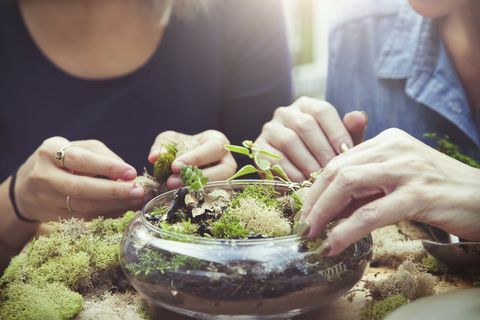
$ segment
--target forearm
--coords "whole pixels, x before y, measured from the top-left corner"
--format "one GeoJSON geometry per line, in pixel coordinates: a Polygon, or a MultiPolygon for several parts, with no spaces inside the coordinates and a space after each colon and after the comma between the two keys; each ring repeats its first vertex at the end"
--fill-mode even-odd
{"type": "Polygon", "coordinates": [[[20,221],[16,216],[9,197],[9,192],[10,178],[9,178],[0,185],[0,266],[0,273],[2,273],[12,257],[20,252],[25,245],[37,232],[39,224],[20,221]]]}

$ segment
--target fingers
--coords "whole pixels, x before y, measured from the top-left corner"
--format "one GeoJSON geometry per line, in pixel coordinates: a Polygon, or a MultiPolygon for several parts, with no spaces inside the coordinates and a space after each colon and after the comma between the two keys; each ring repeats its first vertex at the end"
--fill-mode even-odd
{"type": "Polygon", "coordinates": [[[325,177],[320,176],[318,183],[322,187],[311,191],[309,195],[307,212],[305,212],[306,220],[310,227],[309,237],[314,237],[319,235],[330,221],[337,219],[341,216],[344,211],[353,201],[379,194],[387,194],[391,192],[392,186],[396,184],[399,178],[396,174],[385,169],[385,167],[379,164],[366,164],[368,165],[351,166],[340,169],[333,179],[329,181],[329,176],[325,177]]]}
{"type": "Polygon", "coordinates": [[[157,160],[163,144],[173,143],[181,141],[187,138],[191,138],[191,136],[169,130],[161,133],[157,136],[152,146],[148,157],[148,161],[153,164],[154,164],[156,160],[157,160]]]}
{"type": "Polygon", "coordinates": [[[340,154],[342,152],[341,145],[345,143],[348,147],[352,147],[353,143],[349,133],[345,127],[335,107],[327,102],[319,100],[304,97],[300,99],[295,103],[299,105],[300,110],[310,115],[315,118],[336,154],[340,154]]]}
{"type": "Polygon", "coordinates": [[[329,141],[314,117],[306,113],[301,112],[293,108],[280,108],[276,111],[285,113],[282,117],[284,125],[294,131],[301,139],[310,152],[315,158],[317,162],[323,166],[324,166],[337,154],[331,146],[329,141]]]}
{"type": "Polygon", "coordinates": [[[366,113],[361,111],[355,111],[345,114],[343,119],[343,123],[348,131],[353,141],[354,145],[359,144],[364,141],[365,137],[366,128],[368,124],[368,117],[366,113]]]}
{"type": "Polygon", "coordinates": [[[277,122],[272,121],[264,125],[262,137],[267,143],[276,149],[281,151],[296,168],[301,172],[304,177],[309,177],[311,173],[320,170],[320,166],[316,159],[310,152],[295,131],[277,122]]]}
{"type": "Polygon", "coordinates": [[[104,200],[108,199],[115,200],[142,199],[144,196],[144,190],[140,186],[136,186],[134,183],[97,178],[76,175],[63,171],[59,170],[56,179],[51,180],[50,182],[52,186],[57,192],[68,195],[75,198],[104,200]]]}
{"type": "Polygon", "coordinates": [[[195,165],[200,167],[214,163],[218,162],[227,152],[224,148],[225,141],[217,139],[212,139],[187,152],[175,160],[172,166],[172,172],[178,174],[184,165],[195,165]]]}
{"type": "Polygon", "coordinates": [[[101,155],[124,162],[124,160],[116,154],[103,143],[101,141],[95,140],[83,140],[81,141],[73,141],[72,143],[76,146],[83,147],[81,148],[87,149],[97,154],[101,155]]]}
{"type": "Polygon", "coordinates": [[[89,150],[84,149],[80,147],[73,146],[65,150],[64,159],[64,165],[67,169],[84,174],[91,175],[98,175],[108,177],[113,180],[121,179],[124,180],[133,180],[137,175],[136,169],[115,157],[107,156],[95,153],[89,150]]]}
{"type": "Polygon", "coordinates": [[[339,254],[349,246],[359,240],[372,231],[377,228],[399,222],[405,218],[403,213],[408,212],[410,204],[405,203],[405,198],[398,193],[393,193],[378,199],[363,206],[358,209],[348,218],[332,229],[328,236],[330,249],[326,255],[331,256],[339,254]]]}
{"type": "MultiPolygon", "coordinates": [[[[220,161],[217,165],[203,169],[202,170],[203,175],[207,177],[210,181],[214,181],[225,180],[229,178],[234,175],[237,167],[237,163],[231,154],[227,153],[220,161]]],[[[168,178],[167,182],[167,186],[169,189],[173,189],[181,187],[184,185],[182,180],[179,175],[173,175],[168,178]]]]}
{"type": "Polygon", "coordinates": [[[218,164],[212,167],[209,167],[202,170],[204,176],[205,176],[210,180],[208,181],[213,181],[226,180],[235,174],[237,168],[237,164],[235,160],[231,154],[227,153],[218,164]]]}
{"type": "Polygon", "coordinates": [[[172,172],[175,174],[179,174],[183,165],[192,165],[202,167],[213,164],[215,164],[222,160],[224,156],[228,153],[224,146],[229,143],[228,139],[224,135],[217,131],[209,130],[198,135],[198,140],[200,145],[178,157],[172,164],[172,172]]]}
{"type": "Polygon", "coordinates": [[[259,138],[255,143],[262,149],[278,155],[283,158],[279,160],[273,159],[268,159],[273,163],[279,164],[289,178],[291,180],[295,182],[300,182],[304,181],[310,177],[305,177],[301,171],[297,169],[297,167],[289,161],[288,157],[281,151],[273,147],[263,140],[263,138],[259,138]]]}

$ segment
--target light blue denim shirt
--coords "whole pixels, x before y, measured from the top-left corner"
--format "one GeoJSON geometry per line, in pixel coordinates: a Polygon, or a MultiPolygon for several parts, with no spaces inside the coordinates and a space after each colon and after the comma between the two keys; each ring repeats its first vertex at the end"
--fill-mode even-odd
{"type": "Polygon", "coordinates": [[[433,146],[434,142],[422,137],[423,133],[434,132],[441,136],[449,135],[452,141],[460,146],[464,152],[480,160],[480,114],[472,115],[466,95],[436,28],[435,22],[419,15],[412,10],[406,0],[354,0],[348,9],[332,25],[330,34],[329,67],[327,89],[327,100],[337,107],[341,114],[354,110],[365,110],[369,116],[367,138],[373,137],[387,128],[394,127],[402,129],[433,146]]]}

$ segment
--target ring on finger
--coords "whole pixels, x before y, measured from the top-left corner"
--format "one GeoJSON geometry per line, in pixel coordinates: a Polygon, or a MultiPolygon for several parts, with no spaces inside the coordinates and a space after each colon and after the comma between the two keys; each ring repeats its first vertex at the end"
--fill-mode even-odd
{"type": "Polygon", "coordinates": [[[69,213],[75,213],[75,210],[73,210],[70,203],[71,199],[71,196],[69,195],[67,195],[66,200],[66,207],[69,213]]]}
{"type": "Polygon", "coordinates": [[[74,145],[70,144],[60,149],[56,152],[56,156],[55,159],[59,161],[61,165],[62,168],[65,168],[65,159],[66,155],[65,151],[69,148],[73,146],[74,145]]]}

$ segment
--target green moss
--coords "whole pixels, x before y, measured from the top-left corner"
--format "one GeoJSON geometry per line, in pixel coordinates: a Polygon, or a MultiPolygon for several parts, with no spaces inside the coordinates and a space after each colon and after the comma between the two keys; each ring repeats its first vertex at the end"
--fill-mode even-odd
{"type": "Polygon", "coordinates": [[[118,236],[118,241],[116,245],[105,241],[96,241],[95,244],[90,251],[90,259],[91,265],[95,268],[99,270],[109,270],[118,267],[118,257],[120,253],[120,248],[119,244],[121,239],[118,236]]]}
{"type": "Polygon", "coordinates": [[[171,170],[171,166],[176,157],[178,150],[176,144],[169,143],[171,144],[165,144],[161,146],[166,149],[166,152],[161,152],[157,160],[154,165],[153,171],[153,175],[159,183],[165,183],[170,175],[172,174],[171,170]]]}
{"type": "Polygon", "coordinates": [[[236,195],[232,200],[229,208],[234,208],[238,207],[242,199],[254,199],[262,203],[268,207],[280,208],[281,204],[278,199],[279,195],[277,191],[275,190],[273,186],[249,185],[236,195]]]}
{"type": "Polygon", "coordinates": [[[184,267],[188,264],[190,265],[190,269],[195,269],[201,262],[200,260],[182,255],[173,255],[162,253],[152,249],[145,249],[139,256],[139,262],[137,263],[127,265],[126,268],[136,276],[148,276],[157,273],[164,274],[166,271],[171,270],[176,271],[184,267]]]}
{"type": "Polygon", "coordinates": [[[249,235],[249,231],[246,228],[244,224],[240,224],[239,219],[233,216],[227,212],[219,219],[213,222],[211,226],[211,230],[212,234],[215,238],[234,239],[240,239],[245,238],[249,235]]]}
{"type": "Polygon", "coordinates": [[[89,228],[91,234],[95,235],[97,237],[108,237],[116,235],[120,233],[123,233],[126,228],[136,215],[136,211],[127,211],[121,218],[115,219],[105,219],[101,217],[91,221],[88,225],[88,230],[89,228]]]}
{"type": "Polygon", "coordinates": [[[168,211],[169,210],[169,206],[160,206],[155,208],[150,212],[148,213],[152,216],[156,217],[165,215],[168,211]]]}
{"type": "Polygon", "coordinates": [[[437,142],[437,146],[439,151],[459,161],[475,168],[480,168],[480,162],[462,153],[459,147],[450,141],[449,136],[444,136],[443,138],[439,138],[435,133],[424,134],[425,137],[435,139],[437,142]]]}
{"type": "Polygon", "coordinates": [[[72,318],[81,308],[82,296],[70,290],[83,291],[92,286],[93,279],[99,279],[98,275],[102,274],[102,283],[95,283],[99,286],[110,283],[117,272],[105,272],[115,268],[120,270],[119,261],[120,240],[123,232],[135,215],[131,210],[120,219],[108,219],[98,218],[89,223],[85,223],[81,220],[73,219],[59,223],[52,223],[54,229],[48,236],[42,236],[31,242],[27,250],[13,259],[1,278],[0,283],[3,294],[0,301],[0,319],[63,319],[72,318]],[[59,296],[53,296],[53,291],[58,292],[59,296]],[[20,314],[12,318],[12,314],[20,314]],[[30,296],[39,296],[34,299],[30,296]],[[18,288],[26,288],[22,291],[18,288]]]}
{"type": "Polygon", "coordinates": [[[276,205],[268,205],[254,197],[246,197],[240,198],[235,206],[230,206],[220,219],[212,223],[212,234],[214,237],[232,239],[246,238],[251,233],[269,235],[275,237],[283,236],[291,234],[291,226],[288,220],[283,215],[283,214],[276,205]]]}
{"type": "Polygon", "coordinates": [[[374,301],[369,302],[364,308],[362,308],[360,316],[362,320],[381,320],[385,318],[389,314],[399,307],[407,303],[408,301],[402,294],[397,294],[390,297],[386,298],[382,300],[374,301]]]}
{"type": "Polygon", "coordinates": [[[435,274],[444,274],[448,272],[448,269],[446,265],[434,257],[430,255],[428,255],[423,258],[422,257],[421,263],[425,268],[428,272],[435,274]]]}
{"type": "Polygon", "coordinates": [[[80,294],[73,292],[63,285],[57,283],[49,284],[39,287],[29,284],[18,282],[12,284],[1,294],[4,301],[1,306],[0,311],[0,319],[9,320],[31,320],[44,319],[55,320],[70,319],[80,312],[83,304],[83,300],[80,294]]]}
{"type": "Polygon", "coordinates": [[[17,280],[22,281],[26,278],[25,266],[27,261],[27,253],[21,253],[21,254],[13,258],[0,279],[0,286],[3,287],[12,282],[17,280]]]}
{"type": "Polygon", "coordinates": [[[182,221],[174,224],[170,224],[167,222],[161,222],[160,224],[160,228],[165,230],[168,231],[182,234],[191,235],[196,235],[198,231],[199,226],[196,224],[194,224],[189,220],[185,221],[182,221]]]}
{"type": "Polygon", "coordinates": [[[79,281],[86,279],[90,274],[90,258],[88,254],[84,252],[79,252],[77,253],[73,253],[69,255],[61,256],[50,259],[39,267],[31,270],[30,277],[31,283],[41,286],[45,283],[51,283],[58,282],[70,288],[76,288],[79,281]]]}

